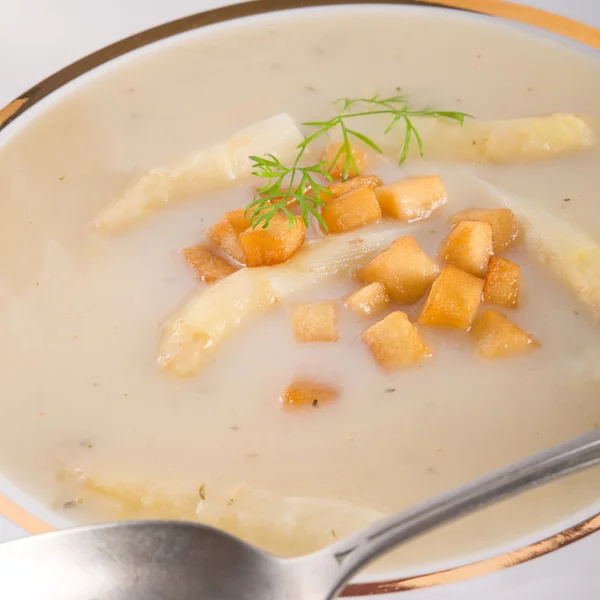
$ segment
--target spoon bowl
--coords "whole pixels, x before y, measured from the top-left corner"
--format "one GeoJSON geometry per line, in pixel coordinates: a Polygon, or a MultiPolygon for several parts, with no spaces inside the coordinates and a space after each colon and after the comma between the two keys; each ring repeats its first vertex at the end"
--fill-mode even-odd
{"type": "Polygon", "coordinates": [[[6,589],[16,589],[18,598],[76,600],[89,599],[108,600],[167,599],[171,600],[232,599],[262,590],[264,599],[276,598],[266,592],[270,589],[279,590],[288,583],[293,586],[301,581],[293,581],[296,571],[287,567],[287,563],[263,552],[226,533],[200,524],[168,521],[138,521],[67,530],[5,544],[0,553],[2,581],[15,579],[15,586],[6,589]]]}

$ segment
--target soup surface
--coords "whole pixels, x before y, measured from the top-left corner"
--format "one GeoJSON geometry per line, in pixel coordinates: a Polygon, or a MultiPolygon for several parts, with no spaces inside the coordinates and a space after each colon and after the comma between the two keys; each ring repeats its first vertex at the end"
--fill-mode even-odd
{"type": "MultiPolygon", "coordinates": [[[[599,333],[596,322],[577,298],[519,244],[506,256],[521,265],[522,303],[510,317],[542,343],[538,351],[512,359],[487,361],[475,356],[462,333],[430,328],[423,334],[435,355],[419,367],[389,374],[381,370],[361,341],[361,331],[378,319],[360,320],[340,306],[338,343],[297,344],[293,338],[289,302],[282,302],[227,340],[197,376],[185,380],[167,376],[156,367],[155,351],[162,326],[187,297],[201,288],[179,250],[204,241],[207,229],[227,211],[247,205],[256,187],[246,185],[192,199],[163,211],[122,235],[106,237],[88,231],[87,224],[140,173],[227,137],[248,124],[284,111],[300,122],[331,117],[335,98],[406,92],[413,104],[466,112],[483,121],[570,111],[600,117],[600,62],[570,48],[487,20],[428,10],[355,8],[304,12],[258,19],[193,33],[108,66],[46,110],[1,147],[0,160],[0,467],[12,480],[77,521],[170,515],[205,520],[228,525],[222,514],[235,512],[238,495],[252,489],[244,517],[229,528],[258,544],[288,556],[316,548],[381,515],[402,509],[476,476],[598,426],[600,419],[599,333]],[[296,378],[309,378],[339,387],[340,399],[317,410],[283,411],[278,401],[282,389],[296,378]],[[307,498],[301,524],[292,524],[287,511],[301,510],[290,498],[307,498]],[[319,521],[311,524],[313,504],[319,521]]],[[[594,150],[544,161],[498,166],[427,162],[411,158],[402,168],[380,159],[371,170],[388,182],[414,173],[448,173],[448,202],[429,219],[404,227],[431,257],[447,234],[449,215],[465,207],[494,207],[493,200],[452,174],[462,169],[540,203],[553,214],[598,238],[600,215],[597,205],[600,151],[594,150]]],[[[396,556],[404,564],[438,560],[495,546],[546,527],[599,499],[599,474],[595,470],[512,500],[413,542],[396,556]]],[[[357,287],[347,276],[293,297],[293,301],[341,299],[357,287]]],[[[418,305],[406,309],[412,317],[421,311],[418,305]]]]}

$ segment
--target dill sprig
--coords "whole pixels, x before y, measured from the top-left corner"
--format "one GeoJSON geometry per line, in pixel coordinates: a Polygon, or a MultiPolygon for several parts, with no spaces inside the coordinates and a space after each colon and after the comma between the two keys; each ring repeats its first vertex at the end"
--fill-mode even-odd
{"type": "Polygon", "coordinates": [[[291,227],[295,222],[295,216],[287,206],[297,200],[304,223],[308,226],[308,214],[312,214],[327,230],[327,226],[318,209],[326,204],[322,201],[322,195],[331,196],[331,191],[314,177],[319,177],[330,184],[332,177],[328,171],[324,170],[325,162],[320,162],[314,165],[302,168],[298,164],[303,152],[300,152],[292,167],[286,167],[273,154],[268,154],[263,157],[253,156],[248,157],[254,162],[252,175],[269,180],[258,189],[256,195],[245,211],[253,228],[262,225],[265,229],[277,213],[281,211],[287,216],[291,227]]]}
{"type": "Polygon", "coordinates": [[[265,229],[277,213],[281,211],[288,216],[291,227],[294,223],[295,217],[288,207],[291,201],[297,201],[304,222],[307,226],[310,213],[328,230],[319,210],[324,205],[323,194],[331,196],[331,192],[322,182],[330,183],[332,179],[331,172],[341,157],[343,162],[342,181],[348,179],[350,173],[358,173],[359,169],[352,151],[351,139],[358,140],[379,154],[384,151],[368,136],[350,127],[348,123],[354,118],[377,115],[386,115],[391,118],[383,134],[388,135],[399,123],[405,124],[405,132],[398,164],[403,164],[407,158],[412,142],[416,142],[420,155],[423,156],[423,142],[412,121],[413,117],[434,117],[450,119],[462,124],[469,115],[462,112],[412,108],[405,97],[400,95],[384,98],[375,95],[367,98],[341,98],[334,103],[342,108],[335,116],[326,121],[309,121],[301,125],[316,129],[299,144],[297,157],[291,167],[286,167],[271,153],[263,157],[251,156],[255,176],[269,179],[258,191],[245,211],[253,228],[261,225],[265,229]],[[323,161],[311,166],[301,167],[300,163],[309,145],[322,136],[338,127],[342,144],[329,164],[323,161]],[[355,110],[357,106],[364,106],[365,110],[355,110]]]}
{"type": "MultiPolygon", "coordinates": [[[[335,101],[343,104],[341,111],[333,120],[340,119],[342,126],[345,126],[344,121],[352,118],[376,115],[387,115],[392,118],[384,131],[385,135],[389,134],[399,123],[405,123],[405,135],[402,144],[402,149],[399,160],[399,164],[403,164],[407,158],[413,137],[417,144],[420,156],[423,157],[423,145],[422,140],[412,121],[413,117],[432,117],[445,118],[457,121],[461,126],[466,118],[472,117],[466,113],[455,111],[442,111],[427,109],[414,110],[409,104],[406,97],[400,95],[387,98],[379,98],[377,94],[369,98],[360,98],[356,99],[344,98],[335,101]],[[367,111],[349,112],[357,104],[363,104],[367,106],[367,111]]],[[[374,142],[365,136],[356,132],[350,132],[378,153],[384,153],[374,142]]],[[[346,143],[346,136],[344,136],[338,159],[343,153],[347,156],[350,145],[346,143]]],[[[344,174],[348,172],[345,165],[344,174]]]]}

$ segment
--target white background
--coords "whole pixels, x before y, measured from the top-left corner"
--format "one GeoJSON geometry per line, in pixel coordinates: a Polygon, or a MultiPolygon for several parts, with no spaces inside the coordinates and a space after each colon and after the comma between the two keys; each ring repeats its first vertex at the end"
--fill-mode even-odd
{"type": "MultiPolygon", "coordinates": [[[[0,0],[0,108],[42,79],[84,55],[122,38],[166,21],[226,4],[227,0],[106,0],[97,3],[87,0],[0,0]]],[[[447,587],[421,591],[399,597],[415,600],[538,600],[563,600],[566,596],[579,600],[600,600],[600,533],[576,544],[529,563],[496,574],[447,587]]],[[[574,18],[600,28],[600,0],[520,0],[525,3],[574,18]]],[[[20,532],[14,526],[0,521],[0,539],[18,536],[20,532]]]]}

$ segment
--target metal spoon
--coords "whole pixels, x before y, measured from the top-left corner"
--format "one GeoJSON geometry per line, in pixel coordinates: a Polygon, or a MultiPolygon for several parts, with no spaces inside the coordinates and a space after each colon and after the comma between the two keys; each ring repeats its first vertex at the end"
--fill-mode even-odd
{"type": "Polygon", "coordinates": [[[349,578],[360,568],[396,545],[460,516],[537,485],[600,463],[600,433],[599,429],[445,493],[419,505],[383,520],[320,551],[295,559],[279,559],[263,552],[225,533],[199,524],[163,521],[144,521],[73,529],[0,544],[0,580],[3,590],[9,590],[10,600],[329,600],[335,597],[349,578]]]}

